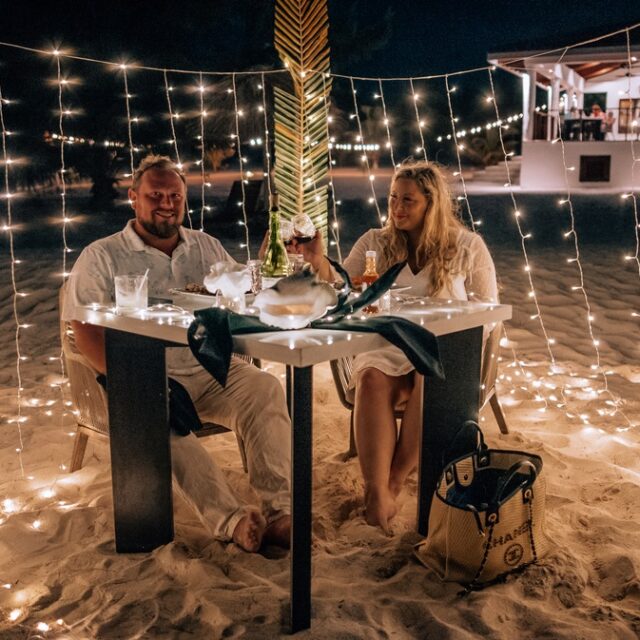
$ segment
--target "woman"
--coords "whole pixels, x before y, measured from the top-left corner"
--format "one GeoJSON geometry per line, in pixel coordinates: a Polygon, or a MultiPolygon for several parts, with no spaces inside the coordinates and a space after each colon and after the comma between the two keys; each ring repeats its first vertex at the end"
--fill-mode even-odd
{"type": "MultiPolygon", "coordinates": [[[[365,251],[377,251],[377,269],[380,274],[396,263],[407,259],[407,264],[396,279],[396,284],[409,286],[412,295],[469,300],[497,301],[497,287],[494,265],[486,245],[480,236],[466,229],[457,216],[448,185],[441,170],[434,163],[412,162],[401,165],[395,172],[390,189],[387,220],[383,229],[372,229],[358,239],[343,264],[350,276],[359,276],[364,272],[365,251]]],[[[364,483],[364,497],[367,523],[380,526],[387,534],[397,509],[396,500],[408,476],[418,463],[418,448],[421,419],[420,395],[422,380],[402,351],[393,346],[356,356],[352,381],[355,395],[354,408],[356,442],[364,483]],[[394,415],[395,409],[405,409],[398,434],[394,415]]],[[[295,246],[323,279],[331,281],[334,277],[318,234],[312,243],[295,246]]]]}

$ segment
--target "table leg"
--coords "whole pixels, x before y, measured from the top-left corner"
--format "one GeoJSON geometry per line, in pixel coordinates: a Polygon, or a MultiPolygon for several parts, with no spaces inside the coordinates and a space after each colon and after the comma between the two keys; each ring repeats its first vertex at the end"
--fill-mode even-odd
{"type": "MultiPolygon", "coordinates": [[[[429,510],[438,479],[443,467],[442,457],[449,447],[451,438],[466,420],[478,420],[482,342],[482,327],[474,328],[438,337],[439,350],[446,378],[444,381],[428,377],[424,377],[423,408],[423,425],[418,479],[418,532],[426,536],[428,531],[429,510]]],[[[471,442],[469,449],[474,448],[471,442]]]]}
{"type": "Polygon", "coordinates": [[[116,549],[120,553],[149,551],[174,539],[167,382],[164,344],[158,340],[107,328],[106,334],[107,391],[108,400],[116,549]]]}
{"type": "Polygon", "coordinates": [[[287,367],[287,401],[290,408],[292,427],[292,476],[291,481],[292,505],[292,519],[290,560],[291,586],[290,622],[292,633],[309,628],[311,615],[311,539],[312,465],[312,367],[287,367]]]}

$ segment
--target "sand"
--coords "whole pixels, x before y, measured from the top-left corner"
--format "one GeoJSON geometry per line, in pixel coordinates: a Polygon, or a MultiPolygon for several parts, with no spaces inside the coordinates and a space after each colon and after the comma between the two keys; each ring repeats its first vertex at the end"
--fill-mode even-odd
{"type": "MultiPolygon", "coordinates": [[[[415,532],[416,476],[409,479],[391,537],[365,524],[362,515],[362,487],[357,460],[342,462],[341,454],[348,446],[349,414],[339,403],[327,365],[315,369],[312,628],[297,635],[301,638],[560,639],[631,639],[640,637],[640,375],[638,320],[630,312],[640,310],[640,278],[635,261],[624,261],[618,250],[586,249],[581,256],[604,375],[590,368],[596,357],[581,291],[570,288],[577,283],[577,264],[567,262],[571,249],[539,248],[532,252],[533,275],[545,329],[553,339],[554,375],[550,375],[550,355],[532,304],[521,252],[516,244],[491,246],[500,276],[503,301],[514,305],[514,318],[507,326],[508,343],[503,350],[498,391],[512,433],[502,436],[489,409],[483,411],[482,427],[490,446],[530,450],[543,456],[547,478],[547,529],[552,548],[540,564],[500,584],[459,599],[459,584],[441,583],[412,557],[412,545],[421,539],[415,532]]],[[[17,392],[15,331],[8,257],[0,264],[0,470],[0,638],[272,638],[284,635],[289,594],[289,556],[272,548],[256,555],[243,552],[234,545],[212,541],[185,504],[176,497],[176,540],[148,554],[115,554],[108,444],[91,440],[82,470],[67,473],[75,425],[65,386],[60,387],[57,293],[62,254],[59,248],[19,256],[26,261],[16,266],[19,288],[31,294],[18,302],[19,317],[33,326],[21,331],[22,412],[23,422],[15,422],[17,392]]],[[[232,434],[205,439],[205,446],[222,466],[241,495],[252,498],[232,434]]],[[[283,375],[282,368],[265,363],[275,375],[283,375]]]]}

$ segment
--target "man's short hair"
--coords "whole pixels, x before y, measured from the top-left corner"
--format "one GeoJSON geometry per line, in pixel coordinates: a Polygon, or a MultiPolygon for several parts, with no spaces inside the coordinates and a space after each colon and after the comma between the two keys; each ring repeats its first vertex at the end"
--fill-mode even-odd
{"type": "Polygon", "coordinates": [[[132,184],[132,189],[135,191],[138,187],[144,174],[151,169],[156,169],[168,171],[172,171],[177,174],[186,186],[186,180],[184,174],[177,164],[172,161],[170,157],[166,156],[151,154],[142,159],[142,160],[134,172],[132,184]]]}

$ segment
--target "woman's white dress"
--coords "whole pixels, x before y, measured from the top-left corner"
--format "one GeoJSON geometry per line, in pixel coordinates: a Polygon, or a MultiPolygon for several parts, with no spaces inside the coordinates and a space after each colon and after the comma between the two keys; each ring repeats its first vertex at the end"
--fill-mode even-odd
{"type": "MultiPolygon", "coordinates": [[[[449,277],[443,288],[435,297],[449,299],[494,302],[499,301],[494,263],[482,238],[477,234],[465,229],[460,229],[457,240],[458,252],[453,262],[449,277]]],[[[359,372],[366,368],[374,367],[391,376],[400,376],[411,372],[414,368],[402,351],[398,348],[391,345],[376,351],[359,354],[355,359],[354,372],[349,391],[353,390],[359,372]]],[[[360,276],[364,271],[366,250],[375,250],[380,261],[385,240],[380,229],[372,229],[360,237],[343,264],[350,276],[360,276]]],[[[430,264],[414,275],[407,264],[395,280],[398,285],[411,287],[403,293],[426,297],[432,294],[429,278],[431,268],[430,264]]]]}

